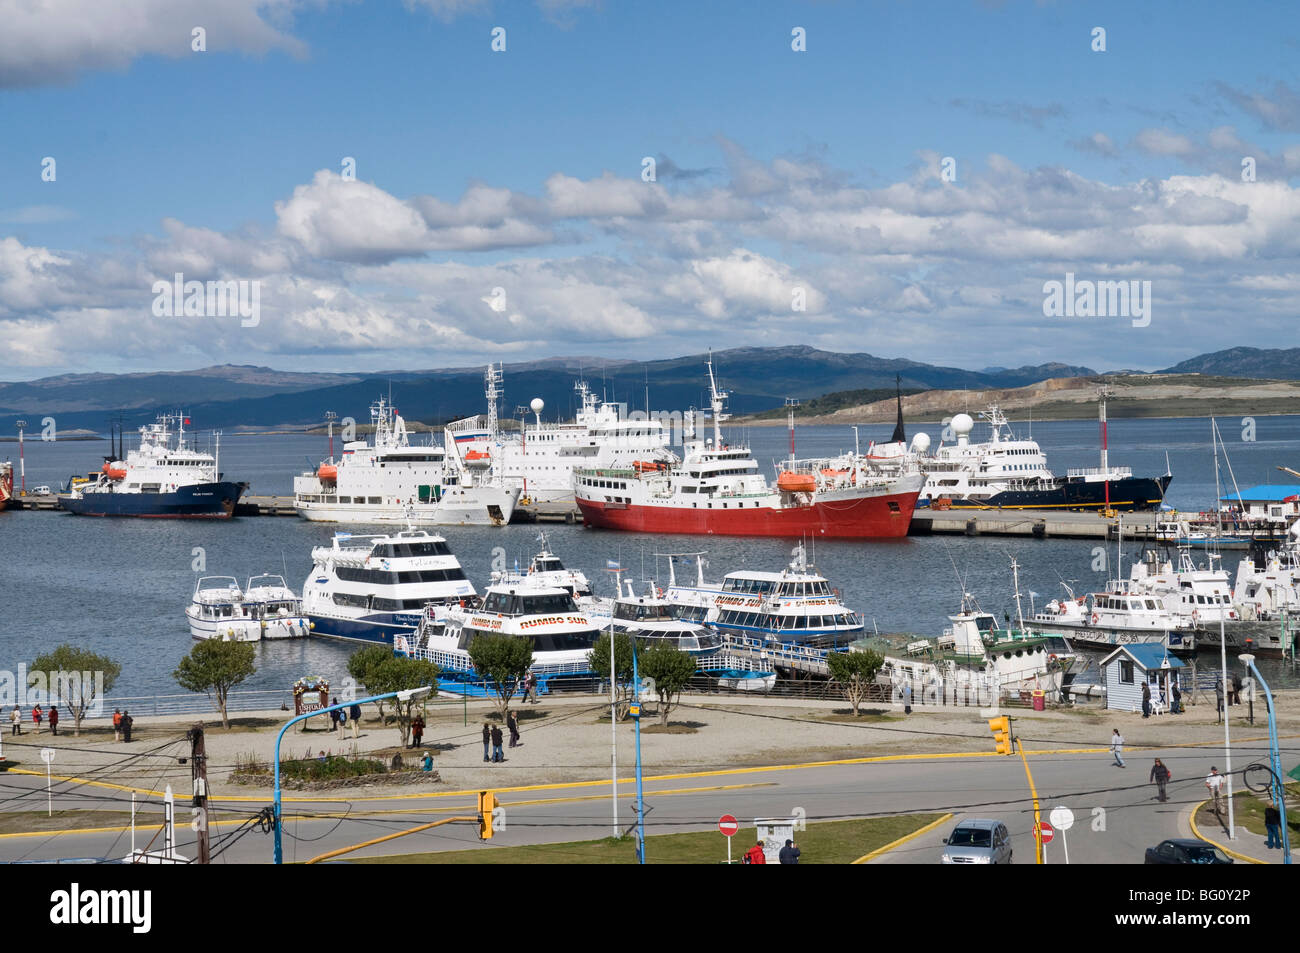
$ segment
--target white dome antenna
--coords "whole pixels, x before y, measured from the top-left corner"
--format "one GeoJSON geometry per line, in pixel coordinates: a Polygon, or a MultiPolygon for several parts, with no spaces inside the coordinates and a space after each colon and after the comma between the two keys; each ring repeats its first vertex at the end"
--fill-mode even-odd
{"type": "Polygon", "coordinates": [[[534,397],[530,403],[530,407],[537,419],[538,426],[540,424],[540,414],[546,403],[539,397],[534,397]]]}

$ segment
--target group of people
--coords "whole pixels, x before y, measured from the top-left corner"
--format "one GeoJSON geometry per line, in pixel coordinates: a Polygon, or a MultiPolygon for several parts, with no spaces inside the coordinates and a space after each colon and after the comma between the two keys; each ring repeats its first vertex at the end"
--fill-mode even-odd
{"type": "MultiPolygon", "coordinates": [[[[484,762],[502,762],[506,760],[503,752],[504,736],[501,727],[485,721],[482,728],[482,734],[484,762]]],[[[517,714],[512,710],[507,712],[506,725],[509,735],[509,747],[514,748],[521,745],[517,714]]]]}
{"type": "Polygon", "coordinates": [[[518,681],[516,687],[524,702],[531,701],[534,705],[539,703],[537,691],[537,678],[530,670],[524,677],[518,681]]]}
{"type": "Polygon", "coordinates": [[[1225,693],[1227,705],[1241,705],[1241,692],[1245,684],[1240,674],[1234,673],[1231,677],[1225,691],[1225,685],[1222,678],[1217,679],[1215,684],[1216,706],[1220,721],[1224,717],[1225,705],[1225,693]]]}
{"type": "MultiPolygon", "coordinates": [[[[329,711],[332,726],[340,740],[344,739],[347,725],[350,719],[352,727],[352,739],[359,739],[359,726],[362,714],[360,705],[354,703],[348,709],[340,708],[329,711]]],[[[339,705],[339,700],[335,697],[330,704],[339,705]]]]}
{"type": "MultiPolygon", "coordinates": [[[[40,734],[43,729],[43,724],[47,717],[53,735],[58,735],[59,712],[57,705],[51,705],[47,711],[38,703],[32,707],[31,715],[34,732],[40,734]]],[[[11,728],[11,734],[22,735],[21,723],[22,717],[20,706],[14,705],[10,714],[11,728]]]]}
{"type": "MultiPolygon", "coordinates": [[[[798,864],[801,852],[796,843],[791,839],[787,839],[778,854],[778,863],[783,864],[798,864]]],[[[742,856],[742,864],[767,864],[764,846],[764,841],[760,839],[742,856]]]]}
{"type": "MultiPolygon", "coordinates": [[[[1159,703],[1162,708],[1168,706],[1168,711],[1172,714],[1184,713],[1182,702],[1182,692],[1180,686],[1175,682],[1171,687],[1172,703],[1167,699],[1164,687],[1157,686],[1159,703]]],[[[1151,716],[1153,709],[1153,697],[1150,683],[1144,682],[1142,686],[1142,712],[1144,719],[1151,716]]]]}

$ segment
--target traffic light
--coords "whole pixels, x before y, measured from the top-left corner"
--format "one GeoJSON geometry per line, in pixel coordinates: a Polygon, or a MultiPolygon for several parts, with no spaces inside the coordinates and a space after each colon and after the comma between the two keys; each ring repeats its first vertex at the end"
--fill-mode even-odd
{"type": "Polygon", "coordinates": [[[497,805],[497,801],[493,792],[487,791],[481,791],[478,795],[479,833],[481,840],[491,839],[493,835],[493,816],[497,805]]]}
{"type": "Polygon", "coordinates": [[[995,753],[1000,754],[1012,754],[1010,731],[1010,719],[1006,715],[988,720],[988,727],[993,732],[995,744],[995,753]]]}

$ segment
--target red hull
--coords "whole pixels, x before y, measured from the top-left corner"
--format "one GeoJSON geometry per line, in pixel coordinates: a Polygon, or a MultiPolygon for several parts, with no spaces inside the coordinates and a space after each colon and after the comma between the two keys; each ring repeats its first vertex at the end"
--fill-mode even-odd
{"type": "Polygon", "coordinates": [[[664,534],[707,534],[737,536],[796,537],[810,535],[825,538],[897,538],[907,534],[918,493],[903,493],[779,508],[763,507],[751,509],[704,509],[607,503],[577,499],[587,527],[664,534]]]}

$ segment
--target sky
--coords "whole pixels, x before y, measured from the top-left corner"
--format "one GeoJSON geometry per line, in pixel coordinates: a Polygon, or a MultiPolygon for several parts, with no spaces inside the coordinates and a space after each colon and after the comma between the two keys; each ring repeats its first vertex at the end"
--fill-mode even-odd
{"type": "Polygon", "coordinates": [[[575,354],[644,360],[740,346],[804,345],[976,369],[1057,361],[1102,369],[1166,367],[1195,354],[1236,346],[1293,347],[1300,301],[1300,5],[1190,2],[620,2],[616,0],[45,0],[0,0],[0,380],[185,368],[227,363],[348,372],[465,365],[575,354]],[[1046,307],[1050,285],[1124,281],[1131,308],[1114,291],[1098,309],[1046,307]],[[246,297],[235,315],[182,283],[234,282],[246,297]],[[176,274],[196,313],[171,313],[176,274]]]}

